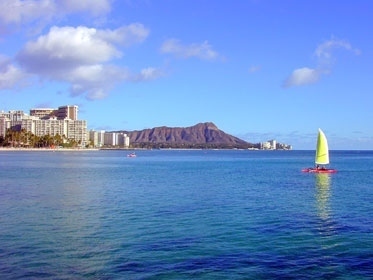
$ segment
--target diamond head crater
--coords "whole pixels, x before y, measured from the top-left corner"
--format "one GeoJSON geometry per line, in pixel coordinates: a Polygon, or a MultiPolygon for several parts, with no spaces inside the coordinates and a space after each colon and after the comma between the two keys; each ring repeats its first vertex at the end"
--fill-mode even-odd
{"type": "MultiPolygon", "coordinates": [[[[158,149],[163,149],[172,148],[176,149],[180,148],[187,149],[262,149],[262,143],[251,143],[226,133],[218,128],[213,122],[206,122],[204,123],[199,123],[193,126],[187,127],[170,127],[164,126],[140,130],[130,131],[121,130],[119,131],[112,131],[118,133],[124,133],[129,136],[132,149],[133,148],[158,149]]],[[[282,144],[278,145],[280,149],[291,149],[289,145],[282,144]]]]}

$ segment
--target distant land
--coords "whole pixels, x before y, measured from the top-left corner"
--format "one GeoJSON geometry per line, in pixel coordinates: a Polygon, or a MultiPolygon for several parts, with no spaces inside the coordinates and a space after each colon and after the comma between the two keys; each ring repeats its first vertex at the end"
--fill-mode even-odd
{"type": "Polygon", "coordinates": [[[125,133],[129,136],[131,147],[136,148],[197,148],[210,149],[214,148],[219,149],[248,149],[259,148],[260,144],[253,144],[226,133],[218,128],[213,122],[206,122],[204,123],[199,123],[193,126],[187,127],[168,127],[164,126],[136,131],[112,131],[115,132],[125,133]]]}

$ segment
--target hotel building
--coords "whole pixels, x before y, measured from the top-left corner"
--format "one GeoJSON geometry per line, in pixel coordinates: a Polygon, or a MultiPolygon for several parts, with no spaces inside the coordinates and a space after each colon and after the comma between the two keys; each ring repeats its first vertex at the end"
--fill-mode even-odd
{"type": "Polygon", "coordinates": [[[32,133],[37,136],[49,135],[54,136],[58,134],[68,139],[76,140],[82,148],[88,144],[87,129],[87,122],[84,120],[78,120],[78,106],[62,106],[57,109],[43,108],[30,109],[30,115],[25,114],[23,111],[18,111],[0,112],[0,136],[5,136],[7,129],[11,128],[18,131],[24,129],[32,133]]]}
{"type": "Polygon", "coordinates": [[[121,147],[128,148],[130,144],[130,140],[128,135],[124,133],[108,132],[102,131],[98,131],[90,130],[89,133],[89,139],[91,143],[92,143],[94,147],[101,147],[105,146],[110,147],[117,147],[117,146],[121,147]]]}

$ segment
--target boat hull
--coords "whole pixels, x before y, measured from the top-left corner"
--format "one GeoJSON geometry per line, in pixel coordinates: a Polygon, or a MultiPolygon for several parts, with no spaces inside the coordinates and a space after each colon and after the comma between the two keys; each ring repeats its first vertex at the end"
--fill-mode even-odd
{"type": "Polygon", "coordinates": [[[338,170],[332,169],[322,168],[316,169],[318,168],[305,168],[307,169],[302,169],[302,172],[313,173],[336,173],[337,171],[338,170]]]}

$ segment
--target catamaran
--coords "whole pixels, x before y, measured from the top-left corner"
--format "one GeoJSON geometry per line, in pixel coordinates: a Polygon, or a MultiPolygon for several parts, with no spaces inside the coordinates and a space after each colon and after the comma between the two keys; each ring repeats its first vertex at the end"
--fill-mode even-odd
{"type": "Polygon", "coordinates": [[[316,150],[315,161],[315,167],[311,168],[302,169],[303,172],[320,173],[333,173],[337,172],[337,170],[328,168],[325,166],[329,164],[329,152],[327,139],[325,135],[321,129],[319,129],[317,140],[316,150]]]}

